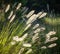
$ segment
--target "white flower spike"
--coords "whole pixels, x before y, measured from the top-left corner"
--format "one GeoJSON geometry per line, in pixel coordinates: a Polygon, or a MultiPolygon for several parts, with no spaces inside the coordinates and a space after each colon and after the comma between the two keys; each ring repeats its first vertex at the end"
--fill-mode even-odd
{"type": "Polygon", "coordinates": [[[32,26],[30,25],[32,24],[28,24],[25,29],[25,31],[32,26]]]}
{"type": "Polygon", "coordinates": [[[38,35],[40,33],[36,33],[32,38],[32,43],[35,43],[37,41],[35,40],[39,38],[38,35]]]}
{"type": "Polygon", "coordinates": [[[23,41],[28,35],[28,33],[27,33],[23,35],[22,37],[23,41]]]}
{"type": "Polygon", "coordinates": [[[39,24],[37,24],[32,28],[35,29],[40,26],[39,25],[39,24]]]}
{"type": "Polygon", "coordinates": [[[41,14],[39,18],[45,17],[47,14],[48,13],[43,13],[42,16],[41,14]]]}
{"type": "Polygon", "coordinates": [[[18,54],[22,54],[24,50],[24,48],[21,48],[18,54]]]}
{"type": "Polygon", "coordinates": [[[51,44],[47,47],[50,48],[57,46],[57,44],[55,43],[51,44]]]}
{"type": "Polygon", "coordinates": [[[42,46],[41,49],[46,49],[47,47],[46,46],[42,46]]]}
{"type": "Polygon", "coordinates": [[[26,16],[28,18],[32,15],[34,14],[35,10],[33,10],[29,12],[26,16]]]}
{"type": "Polygon", "coordinates": [[[37,15],[38,17],[42,15],[43,12],[39,12],[37,15]]]}
{"type": "Polygon", "coordinates": [[[58,37],[54,37],[50,39],[50,43],[52,41],[58,40],[58,37]]]}
{"type": "Polygon", "coordinates": [[[27,24],[29,24],[33,22],[37,19],[37,15],[35,14],[31,16],[26,23],[27,24]]]}
{"type": "Polygon", "coordinates": [[[30,49],[25,53],[28,54],[32,52],[32,49],[30,49]]]}
{"type": "Polygon", "coordinates": [[[30,47],[33,46],[29,43],[24,43],[23,46],[26,47],[30,47]]]}
{"type": "Polygon", "coordinates": [[[21,6],[22,4],[20,2],[16,8],[17,11],[21,6]]]}
{"type": "Polygon", "coordinates": [[[12,16],[13,14],[13,11],[11,11],[9,16],[8,17],[9,20],[12,16]]]}
{"type": "Polygon", "coordinates": [[[16,15],[13,15],[10,20],[10,23],[15,19],[16,15]]]}
{"type": "Polygon", "coordinates": [[[36,33],[37,33],[41,31],[41,30],[42,29],[38,28],[33,32],[36,33]]]}
{"type": "Polygon", "coordinates": [[[13,40],[17,40],[18,38],[18,36],[14,36],[13,39],[13,40]]]}
{"type": "Polygon", "coordinates": [[[10,8],[10,4],[8,4],[6,8],[5,13],[9,11],[10,8]]]}

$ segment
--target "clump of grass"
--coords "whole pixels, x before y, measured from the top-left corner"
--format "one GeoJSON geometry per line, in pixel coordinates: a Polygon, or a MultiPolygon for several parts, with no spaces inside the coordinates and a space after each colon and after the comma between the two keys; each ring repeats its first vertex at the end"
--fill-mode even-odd
{"type": "Polygon", "coordinates": [[[17,7],[14,8],[16,9],[12,8],[11,10],[10,5],[11,4],[8,5],[5,11],[6,16],[5,14],[6,19],[5,17],[6,20],[2,23],[3,27],[2,25],[1,27],[0,31],[1,29],[0,34],[0,54],[40,54],[41,53],[42,54],[42,50],[44,49],[56,47],[54,46],[58,45],[54,42],[53,44],[53,41],[55,41],[59,38],[57,37],[53,37],[55,38],[51,37],[51,35],[55,35],[57,33],[55,31],[51,31],[47,34],[43,33],[44,30],[45,32],[45,27],[42,27],[37,21],[36,23],[37,19],[40,19],[46,16],[47,13],[43,12],[40,12],[36,14],[34,12],[34,10],[33,10],[27,14],[27,12],[28,8],[24,7],[21,8],[21,4],[22,5],[20,2],[17,6],[17,7]],[[48,41],[50,42],[45,42],[48,41]]]}

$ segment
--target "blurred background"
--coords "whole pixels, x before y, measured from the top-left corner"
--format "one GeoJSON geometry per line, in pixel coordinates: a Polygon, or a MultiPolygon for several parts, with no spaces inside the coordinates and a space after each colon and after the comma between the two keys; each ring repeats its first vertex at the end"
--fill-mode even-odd
{"type": "Polygon", "coordinates": [[[8,3],[12,4],[16,2],[21,2],[31,9],[34,9],[39,11],[43,10],[46,11],[52,11],[52,10],[56,13],[60,13],[60,1],[58,0],[8,0],[10,1],[6,0],[0,0],[0,9],[1,9],[7,5],[8,3]],[[3,4],[4,4],[4,5],[3,6],[3,4]],[[48,9],[49,7],[49,10],[48,9]]]}

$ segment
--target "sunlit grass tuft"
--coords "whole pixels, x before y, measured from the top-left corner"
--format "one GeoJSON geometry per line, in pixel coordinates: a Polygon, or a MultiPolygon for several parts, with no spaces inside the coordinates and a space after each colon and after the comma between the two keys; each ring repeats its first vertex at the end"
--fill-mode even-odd
{"type": "Polygon", "coordinates": [[[20,2],[17,6],[16,8],[15,6],[15,9],[10,7],[10,4],[8,4],[7,8],[4,13],[5,13],[5,17],[3,18],[6,19],[2,22],[1,21],[3,20],[0,21],[2,24],[2,27],[0,24],[1,29],[0,27],[0,54],[37,54],[39,51],[39,54],[42,54],[42,50],[45,50],[43,49],[47,50],[49,48],[53,48],[57,46],[58,44],[52,41],[57,41],[58,40],[58,37],[53,36],[56,35],[56,31],[49,31],[46,33],[43,32],[46,30],[45,26],[41,26],[40,23],[36,22],[37,20],[45,17],[47,13],[45,12],[40,12],[36,14],[34,12],[36,11],[32,10],[31,12],[27,13],[28,9],[27,7],[22,7],[22,5],[20,2]],[[48,39],[49,42],[47,42],[48,39]],[[57,39],[55,39],[56,37],[57,39]],[[11,12],[12,11],[14,12],[11,12]]]}

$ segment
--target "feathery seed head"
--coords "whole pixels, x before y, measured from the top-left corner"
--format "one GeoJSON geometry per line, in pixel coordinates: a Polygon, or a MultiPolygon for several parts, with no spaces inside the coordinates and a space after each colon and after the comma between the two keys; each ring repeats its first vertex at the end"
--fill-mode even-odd
{"type": "Polygon", "coordinates": [[[57,46],[57,44],[55,43],[51,44],[47,47],[50,48],[57,46]]]}
{"type": "Polygon", "coordinates": [[[23,35],[22,37],[23,41],[28,35],[28,33],[27,33],[23,35]]]}
{"type": "Polygon", "coordinates": [[[32,52],[32,49],[30,49],[25,53],[28,54],[32,52]]]}
{"type": "Polygon", "coordinates": [[[42,46],[41,49],[46,49],[47,47],[46,46],[42,46]]]}
{"type": "Polygon", "coordinates": [[[41,14],[44,12],[39,12],[37,15],[38,17],[42,15],[41,14]]]}
{"type": "Polygon", "coordinates": [[[31,16],[26,23],[27,24],[29,24],[33,22],[37,19],[37,15],[35,14],[31,16]]]}
{"type": "Polygon", "coordinates": [[[20,2],[16,8],[17,11],[21,6],[22,4],[20,2]]]}
{"type": "Polygon", "coordinates": [[[58,40],[58,37],[54,37],[50,39],[50,42],[58,40]]]}
{"type": "Polygon", "coordinates": [[[52,37],[54,38],[47,37],[45,43],[46,43],[58,40],[58,37],[52,37]]]}
{"type": "Polygon", "coordinates": [[[40,30],[42,29],[38,28],[33,32],[36,33],[40,32],[40,30]]]}
{"type": "Polygon", "coordinates": [[[45,17],[47,14],[48,13],[43,13],[43,14],[38,17],[40,18],[45,17]]]}
{"type": "Polygon", "coordinates": [[[40,26],[39,25],[39,24],[37,24],[32,28],[35,29],[40,26]]]}
{"type": "Polygon", "coordinates": [[[13,40],[17,40],[18,38],[18,36],[14,36],[13,39],[13,40]]]}
{"type": "Polygon", "coordinates": [[[10,23],[13,21],[16,16],[17,15],[13,15],[10,20],[10,23]]]}
{"type": "Polygon", "coordinates": [[[21,48],[18,54],[22,54],[24,50],[24,48],[21,48]]]}
{"type": "Polygon", "coordinates": [[[25,34],[21,37],[20,38],[16,37],[13,39],[18,42],[20,41],[24,41],[24,40],[27,36],[28,34],[27,33],[25,34]]]}
{"type": "Polygon", "coordinates": [[[30,25],[32,24],[28,24],[25,29],[25,31],[32,26],[30,25]]]}
{"type": "Polygon", "coordinates": [[[50,36],[56,34],[56,32],[55,31],[51,31],[46,35],[50,36]]]}
{"type": "Polygon", "coordinates": [[[9,20],[12,16],[13,14],[13,11],[11,11],[9,16],[8,17],[9,20]]]}
{"type": "Polygon", "coordinates": [[[32,43],[35,43],[36,39],[40,38],[38,36],[39,33],[36,33],[32,38],[32,43]]]}
{"type": "Polygon", "coordinates": [[[24,43],[23,46],[26,47],[30,47],[33,46],[29,43],[24,43]]]}
{"type": "Polygon", "coordinates": [[[40,28],[42,32],[43,31],[45,30],[45,27],[42,27],[40,28]]]}
{"type": "Polygon", "coordinates": [[[28,18],[32,15],[34,14],[35,10],[33,10],[29,12],[26,16],[28,18]]]}
{"type": "Polygon", "coordinates": [[[5,14],[6,13],[8,12],[10,8],[10,4],[8,4],[5,10],[5,14]]]}

